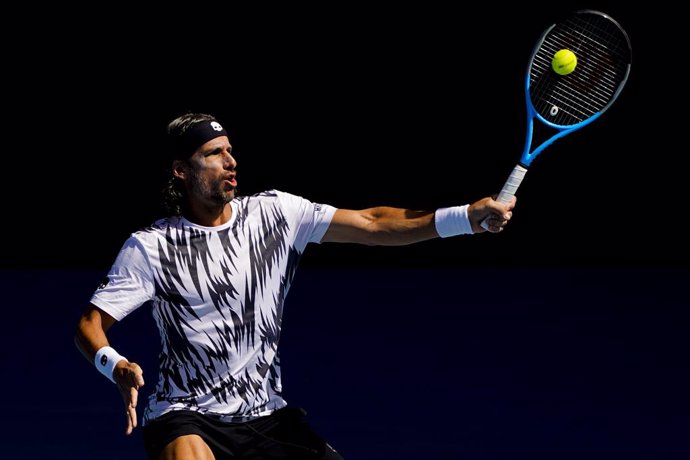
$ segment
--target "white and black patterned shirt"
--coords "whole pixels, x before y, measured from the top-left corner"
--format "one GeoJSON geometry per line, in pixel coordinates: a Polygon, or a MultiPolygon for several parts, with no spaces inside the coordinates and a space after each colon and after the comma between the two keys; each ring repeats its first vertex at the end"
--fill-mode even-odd
{"type": "Polygon", "coordinates": [[[237,197],[231,202],[232,216],[228,223],[215,227],[203,227],[177,217],[159,220],[150,227],[133,233],[123,246],[105,280],[93,295],[90,301],[119,321],[148,301],[161,335],[160,373],[157,387],[150,397],[143,418],[144,424],[171,410],[188,409],[219,416],[228,421],[246,420],[267,414],[287,404],[281,395],[281,379],[278,349],[283,305],[299,260],[308,243],[320,243],[336,210],[333,206],[316,204],[293,194],[273,190],[247,197],[237,197]]]}

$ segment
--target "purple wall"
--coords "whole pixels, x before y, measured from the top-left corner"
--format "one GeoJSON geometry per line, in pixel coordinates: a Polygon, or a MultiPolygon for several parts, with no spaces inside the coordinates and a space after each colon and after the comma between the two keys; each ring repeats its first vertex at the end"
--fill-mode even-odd
{"type": "MultiPolygon", "coordinates": [[[[664,269],[630,269],[372,270],[303,268],[298,274],[286,305],[282,342],[285,399],[306,408],[312,423],[348,460],[467,459],[684,459],[690,457],[687,435],[690,425],[688,353],[690,349],[687,271],[664,269]]],[[[115,388],[83,359],[71,341],[77,318],[103,273],[95,270],[55,271],[4,271],[0,280],[5,295],[2,392],[7,416],[2,434],[6,448],[25,459],[144,459],[139,430],[125,438],[121,399],[115,388]]],[[[146,373],[145,397],[154,386],[158,336],[150,316],[142,308],[111,329],[111,341],[124,356],[138,360],[146,373]]]]}

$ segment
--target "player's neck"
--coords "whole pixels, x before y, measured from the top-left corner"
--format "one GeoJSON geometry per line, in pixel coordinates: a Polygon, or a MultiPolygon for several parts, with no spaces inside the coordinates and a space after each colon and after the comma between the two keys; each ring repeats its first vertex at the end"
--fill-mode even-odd
{"type": "Polygon", "coordinates": [[[229,202],[221,207],[208,208],[197,206],[188,208],[184,214],[184,217],[195,224],[207,227],[213,227],[222,225],[228,222],[232,216],[232,208],[229,202]]]}

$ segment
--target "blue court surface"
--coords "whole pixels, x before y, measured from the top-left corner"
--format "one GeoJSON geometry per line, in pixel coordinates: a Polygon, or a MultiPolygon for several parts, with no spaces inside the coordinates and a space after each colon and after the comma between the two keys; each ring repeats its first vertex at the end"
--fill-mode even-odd
{"type": "MultiPolygon", "coordinates": [[[[304,269],[297,276],[286,304],[281,342],[284,394],[289,403],[304,407],[313,426],[349,460],[532,460],[637,459],[644,460],[687,460],[690,456],[690,308],[688,270],[664,268],[386,269],[304,269]]],[[[139,429],[128,438],[119,392],[78,353],[72,339],[77,319],[104,272],[92,270],[0,271],[3,300],[2,389],[5,418],[2,432],[3,458],[91,460],[145,460],[139,429]]],[[[142,365],[147,383],[142,399],[155,387],[158,334],[148,311],[142,308],[111,329],[110,342],[124,355],[142,365]]]]}

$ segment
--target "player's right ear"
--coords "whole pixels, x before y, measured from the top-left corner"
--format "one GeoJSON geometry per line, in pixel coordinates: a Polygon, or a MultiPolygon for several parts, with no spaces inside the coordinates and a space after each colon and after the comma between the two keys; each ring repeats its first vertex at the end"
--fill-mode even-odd
{"type": "Polygon", "coordinates": [[[174,177],[184,180],[186,177],[186,170],[184,162],[181,160],[174,160],[172,166],[172,172],[174,177]]]}

